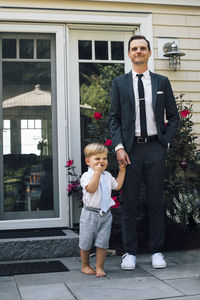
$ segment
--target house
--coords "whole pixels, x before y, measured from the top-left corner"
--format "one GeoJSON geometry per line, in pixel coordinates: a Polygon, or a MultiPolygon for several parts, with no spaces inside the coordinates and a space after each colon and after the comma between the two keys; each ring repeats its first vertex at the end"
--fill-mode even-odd
{"type": "Polygon", "coordinates": [[[80,102],[80,86],[82,78],[91,73],[97,64],[106,65],[120,65],[126,73],[131,67],[127,52],[127,42],[132,34],[144,34],[150,42],[153,50],[149,65],[151,70],[169,77],[176,96],[183,92],[185,100],[192,101],[194,110],[193,119],[195,123],[194,130],[200,145],[200,0],[145,0],[141,1],[133,0],[96,0],[80,1],[60,0],[56,1],[38,0],[24,1],[7,0],[0,2],[0,126],[0,201],[0,230],[59,227],[71,227],[78,221],[79,213],[79,205],[78,200],[72,200],[67,193],[66,162],[69,158],[75,161],[77,168],[77,173],[81,174],[81,136],[82,128],[80,102]],[[185,55],[181,57],[181,66],[179,71],[169,70],[169,59],[163,56],[165,47],[174,42],[185,55]]]}

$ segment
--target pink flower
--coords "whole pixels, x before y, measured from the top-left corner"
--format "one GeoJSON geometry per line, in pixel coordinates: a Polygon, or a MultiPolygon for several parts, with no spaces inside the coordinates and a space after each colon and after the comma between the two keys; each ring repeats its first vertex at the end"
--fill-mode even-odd
{"type": "Polygon", "coordinates": [[[94,113],[94,114],[93,118],[97,120],[101,119],[102,118],[102,114],[98,112],[94,113]]]}
{"type": "Polygon", "coordinates": [[[69,167],[73,165],[74,161],[72,160],[68,160],[66,166],[67,167],[69,167]]]}
{"type": "Polygon", "coordinates": [[[186,160],[183,160],[180,164],[181,169],[182,169],[185,173],[187,168],[187,164],[186,160]]]}
{"type": "Polygon", "coordinates": [[[187,109],[184,110],[179,114],[183,117],[187,117],[188,114],[190,114],[190,111],[187,109]]]}
{"type": "Polygon", "coordinates": [[[70,192],[72,191],[73,187],[73,186],[70,182],[68,185],[67,191],[70,192]]]}
{"type": "Polygon", "coordinates": [[[117,196],[113,197],[114,196],[110,197],[113,199],[115,203],[112,207],[113,208],[118,208],[120,205],[119,200],[118,202],[117,196]]]}
{"type": "Polygon", "coordinates": [[[112,144],[112,140],[111,139],[107,139],[105,143],[103,144],[107,146],[113,145],[112,144]]]}

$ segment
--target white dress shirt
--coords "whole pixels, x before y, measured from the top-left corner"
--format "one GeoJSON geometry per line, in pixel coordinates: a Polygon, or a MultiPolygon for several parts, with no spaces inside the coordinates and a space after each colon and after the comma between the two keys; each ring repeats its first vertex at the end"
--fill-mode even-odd
{"type": "MultiPolygon", "coordinates": [[[[144,88],[145,100],[146,117],[147,125],[147,132],[148,136],[155,135],[157,135],[157,129],[154,114],[152,103],[152,91],[151,78],[149,70],[147,70],[143,73],[142,80],[144,88]]],[[[136,116],[135,125],[135,136],[141,136],[140,121],[139,97],[138,92],[138,78],[137,73],[133,70],[132,69],[133,87],[135,99],[135,112],[136,116]]],[[[123,144],[119,144],[115,147],[115,151],[119,150],[117,149],[123,148],[123,144]]]]}
{"type": "MultiPolygon", "coordinates": [[[[151,78],[149,70],[146,70],[143,74],[142,79],[141,77],[143,84],[144,88],[145,102],[146,115],[147,127],[147,132],[148,136],[155,135],[157,135],[157,129],[153,110],[152,101],[152,91],[151,78]]],[[[135,130],[135,136],[141,136],[140,121],[140,110],[139,105],[138,84],[138,77],[136,72],[132,70],[133,84],[135,99],[135,111],[136,115],[135,130]]]]}
{"type": "MultiPolygon", "coordinates": [[[[80,180],[81,187],[83,188],[83,201],[84,205],[95,208],[99,208],[100,210],[101,204],[101,188],[99,183],[97,190],[93,193],[86,192],[86,188],[92,178],[94,174],[94,170],[92,168],[88,168],[88,171],[84,173],[83,174],[80,180]]],[[[105,175],[108,186],[108,187],[110,194],[110,206],[114,205],[115,203],[113,199],[111,197],[111,191],[116,189],[118,186],[118,184],[116,180],[108,171],[103,171],[104,175],[105,175]]]]}

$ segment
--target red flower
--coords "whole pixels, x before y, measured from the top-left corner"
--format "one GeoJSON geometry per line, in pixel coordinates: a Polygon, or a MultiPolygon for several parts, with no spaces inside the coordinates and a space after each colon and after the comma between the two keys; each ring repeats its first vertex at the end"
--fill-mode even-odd
{"type": "Polygon", "coordinates": [[[119,200],[118,202],[117,196],[113,197],[114,196],[110,197],[113,199],[115,203],[112,207],[113,208],[118,208],[120,205],[119,200]]]}
{"type": "Polygon", "coordinates": [[[98,112],[94,113],[94,114],[93,118],[97,120],[101,119],[102,118],[102,114],[98,112]]]}
{"type": "Polygon", "coordinates": [[[184,110],[179,114],[183,117],[187,117],[188,114],[190,114],[190,111],[187,109],[184,110]]]}
{"type": "Polygon", "coordinates": [[[69,182],[67,189],[68,192],[71,192],[73,188],[73,185],[70,183],[69,182]]]}
{"type": "Polygon", "coordinates": [[[165,126],[167,126],[167,122],[165,122],[165,126]]]}
{"type": "Polygon", "coordinates": [[[105,143],[103,144],[107,146],[113,145],[112,144],[112,140],[111,139],[107,139],[105,143]]]}
{"type": "Polygon", "coordinates": [[[66,166],[67,167],[69,167],[73,165],[74,161],[72,160],[68,160],[66,166]]]}

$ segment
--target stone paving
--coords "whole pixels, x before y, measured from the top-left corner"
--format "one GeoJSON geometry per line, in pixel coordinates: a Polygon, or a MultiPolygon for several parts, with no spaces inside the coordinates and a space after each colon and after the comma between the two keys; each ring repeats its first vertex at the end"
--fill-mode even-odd
{"type": "MultiPolygon", "coordinates": [[[[164,254],[169,267],[165,269],[156,270],[151,267],[150,254],[137,255],[137,268],[133,271],[124,271],[120,269],[121,256],[109,256],[106,258],[105,269],[107,276],[103,278],[97,278],[93,275],[87,276],[80,272],[80,257],[67,257],[58,259],[71,270],[68,272],[46,273],[10,276],[0,276],[0,300],[72,300],[76,299],[81,300],[103,300],[107,299],[112,300],[122,300],[126,299],[141,300],[145,299],[180,300],[200,300],[200,249],[187,251],[167,252],[164,254]]],[[[95,257],[91,257],[91,262],[95,266],[95,257]]]]}

